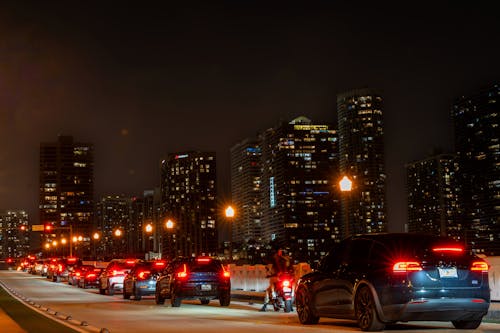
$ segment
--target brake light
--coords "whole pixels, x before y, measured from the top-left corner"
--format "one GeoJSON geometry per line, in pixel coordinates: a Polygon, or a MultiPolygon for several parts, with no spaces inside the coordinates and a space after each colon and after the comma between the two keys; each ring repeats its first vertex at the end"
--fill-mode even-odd
{"type": "Polygon", "coordinates": [[[58,266],[58,272],[62,272],[63,271],[63,267],[60,263],[58,266]]]}
{"type": "Polygon", "coordinates": [[[435,252],[448,252],[461,253],[465,250],[461,247],[438,247],[431,249],[435,252]]]}
{"type": "Polygon", "coordinates": [[[222,276],[225,278],[229,279],[231,274],[230,275],[230,271],[225,269],[223,265],[222,269],[223,268],[222,276]]]}
{"type": "Polygon", "coordinates": [[[165,267],[166,263],[163,261],[158,261],[154,263],[154,266],[157,267],[165,267]]]}
{"type": "Polygon", "coordinates": [[[89,274],[88,273],[86,277],[88,278],[92,278],[96,277],[96,274],[92,273],[89,274]]]}
{"type": "Polygon", "coordinates": [[[488,272],[489,268],[487,263],[483,261],[477,261],[473,262],[470,269],[473,271],[488,272]]]}
{"type": "Polygon", "coordinates": [[[81,273],[80,272],[76,272],[75,276],[76,275],[78,277],[82,276],[81,275],[81,273]]]}
{"type": "Polygon", "coordinates": [[[111,275],[114,276],[116,276],[118,273],[118,271],[114,270],[113,270],[111,275]]]}
{"type": "Polygon", "coordinates": [[[149,271],[142,271],[138,273],[138,278],[141,279],[145,279],[149,276],[151,272],[149,271]]]}
{"type": "Polygon", "coordinates": [[[282,283],[282,287],[287,288],[288,288],[292,285],[291,284],[290,280],[283,280],[282,283]]]}
{"type": "Polygon", "coordinates": [[[211,259],[209,258],[197,258],[197,262],[202,263],[207,263],[211,261],[211,259]]]}
{"type": "Polygon", "coordinates": [[[131,265],[135,264],[135,260],[131,259],[127,260],[126,259],[126,263],[127,265],[131,265]]]}
{"type": "Polygon", "coordinates": [[[402,262],[398,262],[393,265],[393,272],[396,273],[403,273],[416,271],[420,271],[423,269],[422,268],[418,262],[408,262],[404,261],[402,262]]]}
{"type": "Polygon", "coordinates": [[[67,261],[69,263],[75,263],[77,259],[78,258],[76,258],[70,257],[72,258],[68,258],[67,261]]]}
{"type": "Polygon", "coordinates": [[[187,275],[187,269],[186,264],[183,264],[183,271],[181,271],[177,272],[177,277],[182,279],[187,277],[188,273],[187,275]]]}

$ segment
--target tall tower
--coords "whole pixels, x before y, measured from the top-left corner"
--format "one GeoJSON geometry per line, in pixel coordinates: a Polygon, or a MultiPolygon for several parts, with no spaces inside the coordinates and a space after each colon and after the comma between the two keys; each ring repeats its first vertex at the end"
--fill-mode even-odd
{"type": "Polygon", "coordinates": [[[383,126],[382,97],[372,89],[360,89],[346,92],[337,96],[337,103],[339,134],[340,160],[340,174],[350,177],[353,182],[353,190],[347,195],[342,196],[342,205],[346,207],[345,212],[343,236],[347,238],[348,234],[383,232],[387,230],[386,211],[386,179],[384,159],[384,135],[383,126]],[[348,220],[349,226],[344,225],[348,220]]]}
{"type": "Polygon", "coordinates": [[[334,189],[335,180],[338,176],[338,165],[337,134],[329,124],[314,124],[306,117],[298,117],[290,122],[281,124],[264,132],[261,136],[262,144],[262,233],[264,242],[274,241],[291,251],[294,260],[315,260],[323,256],[340,236],[339,213],[339,201],[334,189]]]}
{"type": "Polygon", "coordinates": [[[93,229],[94,193],[94,182],[93,173],[94,165],[93,144],[75,142],[71,136],[59,136],[58,141],[49,143],[41,143],[40,148],[39,185],[39,207],[40,223],[51,224],[62,233],[69,234],[68,230],[71,225],[74,234],[80,234],[89,241],[93,229]]]}
{"type": "Polygon", "coordinates": [[[261,157],[262,153],[259,141],[256,139],[246,139],[232,146],[230,151],[231,189],[231,196],[232,202],[237,210],[237,217],[232,223],[233,241],[242,244],[252,241],[257,243],[261,243],[261,174],[261,157]]]}
{"type": "Polygon", "coordinates": [[[455,130],[455,150],[457,154],[461,170],[460,174],[461,192],[462,196],[461,200],[464,204],[465,212],[464,217],[467,230],[464,236],[476,252],[488,255],[500,255],[500,200],[500,153],[499,130],[500,108],[500,84],[494,84],[476,93],[458,98],[453,105],[452,114],[455,130]]]}
{"type": "Polygon", "coordinates": [[[215,152],[184,152],[171,154],[161,162],[161,200],[163,220],[171,219],[173,223],[173,230],[166,230],[162,226],[162,257],[169,258],[173,256],[216,255],[218,247],[217,218],[216,173],[216,157],[215,152]]]}
{"type": "Polygon", "coordinates": [[[458,197],[457,174],[459,170],[458,163],[454,154],[439,154],[426,159],[410,163],[406,166],[407,174],[408,212],[409,221],[408,228],[408,232],[426,232],[438,235],[454,237],[456,240],[462,239],[464,230],[459,218],[460,214],[460,209],[458,197]]]}
{"type": "Polygon", "coordinates": [[[0,212],[0,258],[16,258],[26,256],[29,254],[30,247],[29,234],[28,215],[26,211],[20,210],[4,210],[0,212]]]}

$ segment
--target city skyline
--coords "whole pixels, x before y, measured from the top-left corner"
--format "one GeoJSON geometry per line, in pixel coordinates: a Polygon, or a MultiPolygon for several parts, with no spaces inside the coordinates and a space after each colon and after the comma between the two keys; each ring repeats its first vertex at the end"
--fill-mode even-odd
{"type": "Polygon", "coordinates": [[[229,186],[229,148],[241,140],[275,125],[279,120],[290,120],[302,114],[317,123],[336,122],[336,95],[348,90],[365,87],[380,89],[384,100],[384,118],[389,229],[398,232],[407,218],[404,164],[426,157],[436,147],[452,152],[452,123],[450,115],[452,101],[462,95],[468,95],[498,79],[500,68],[494,61],[500,54],[499,46],[494,42],[499,28],[490,9],[464,4],[438,4],[429,14],[424,6],[408,13],[387,5],[318,4],[282,8],[253,4],[234,4],[227,6],[195,4],[173,7],[162,13],[151,8],[96,7],[91,3],[76,9],[54,4],[7,4],[0,15],[0,36],[4,42],[2,46],[0,108],[1,131],[0,162],[0,207],[4,209],[27,209],[34,223],[37,214],[38,174],[38,149],[40,142],[53,141],[59,133],[95,144],[95,181],[97,197],[109,194],[137,195],[160,184],[160,160],[172,152],[192,150],[217,150],[219,196],[227,195],[229,186]]]}

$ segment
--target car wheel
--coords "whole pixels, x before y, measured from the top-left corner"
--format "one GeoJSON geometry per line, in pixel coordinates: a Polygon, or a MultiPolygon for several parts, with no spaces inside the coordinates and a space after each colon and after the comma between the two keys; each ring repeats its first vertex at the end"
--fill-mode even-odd
{"type": "Polygon", "coordinates": [[[123,292],[123,298],[126,299],[130,299],[131,295],[132,294],[127,293],[125,286],[124,285],[123,292]]]}
{"type": "Polygon", "coordinates": [[[475,329],[479,327],[481,323],[482,320],[480,318],[479,320],[461,321],[462,320],[452,321],[452,323],[456,329],[475,329]]]}
{"type": "Polygon", "coordinates": [[[165,303],[165,297],[163,297],[158,289],[156,289],[155,296],[155,302],[156,304],[161,305],[165,303]]]}
{"type": "Polygon", "coordinates": [[[228,291],[220,294],[219,299],[220,306],[229,306],[230,304],[231,298],[230,291],[228,291]]]}
{"type": "Polygon", "coordinates": [[[134,300],[140,301],[142,298],[141,292],[139,288],[138,290],[134,284],[133,292],[134,294],[134,300]]]}
{"type": "Polygon", "coordinates": [[[313,324],[317,324],[319,321],[319,316],[316,316],[311,305],[311,295],[306,287],[300,286],[296,293],[296,307],[299,320],[302,324],[308,325],[313,324]]]}
{"type": "Polygon", "coordinates": [[[103,289],[99,288],[99,292],[101,295],[105,295],[105,289],[103,289]]]}
{"type": "Polygon", "coordinates": [[[172,307],[180,307],[181,303],[181,298],[180,298],[176,295],[175,291],[172,291],[171,294],[171,303],[172,307]]]}
{"type": "Polygon", "coordinates": [[[201,298],[200,301],[202,305],[205,305],[209,304],[210,300],[211,299],[201,298]]]}
{"type": "Polygon", "coordinates": [[[107,291],[108,289],[108,294],[109,296],[113,296],[114,294],[114,288],[108,281],[108,286],[107,291]]]}
{"type": "Polygon", "coordinates": [[[361,287],[357,292],[355,296],[355,313],[358,325],[363,331],[380,331],[385,328],[385,324],[378,319],[374,298],[369,288],[367,287],[361,287]]]}

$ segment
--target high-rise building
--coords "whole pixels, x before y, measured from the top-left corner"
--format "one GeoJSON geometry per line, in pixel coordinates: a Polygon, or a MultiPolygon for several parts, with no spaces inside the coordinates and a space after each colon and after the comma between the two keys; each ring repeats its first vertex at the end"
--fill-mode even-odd
{"type": "Polygon", "coordinates": [[[88,143],[75,142],[71,136],[59,136],[58,141],[49,143],[41,143],[40,148],[39,185],[39,211],[40,223],[52,225],[56,233],[63,233],[68,234],[71,227],[74,234],[79,234],[89,240],[93,229],[94,195],[94,180],[93,173],[94,165],[93,145],[88,143]]]}
{"type": "Polygon", "coordinates": [[[28,255],[30,247],[29,233],[28,216],[27,212],[20,210],[5,210],[0,212],[0,258],[13,258],[22,257],[28,255]]]}
{"type": "Polygon", "coordinates": [[[262,190],[262,217],[261,221],[263,242],[275,242],[288,249],[295,260],[314,260],[320,258],[340,236],[338,195],[333,188],[338,175],[338,158],[337,135],[330,125],[314,124],[306,117],[299,117],[288,123],[282,123],[275,127],[267,130],[261,134],[262,166],[261,186],[262,190]]]}
{"type": "Polygon", "coordinates": [[[353,182],[352,191],[342,196],[342,204],[345,217],[343,221],[343,237],[358,233],[366,233],[383,232],[387,230],[386,205],[386,177],[384,159],[384,142],[382,98],[378,93],[370,89],[360,89],[346,92],[337,96],[338,126],[340,157],[340,176],[348,176],[353,182]]]}
{"type": "Polygon", "coordinates": [[[500,84],[494,84],[469,96],[462,96],[455,101],[452,109],[455,131],[455,149],[460,166],[461,200],[464,205],[464,218],[467,229],[464,235],[474,251],[488,255],[500,255],[500,151],[499,132],[500,104],[500,84]]]}
{"type": "Polygon", "coordinates": [[[109,195],[101,198],[97,205],[97,221],[99,229],[101,233],[101,237],[97,253],[100,256],[104,259],[108,259],[124,257],[130,254],[129,241],[131,236],[134,236],[130,230],[132,210],[132,199],[122,195],[109,195]]]}
{"type": "Polygon", "coordinates": [[[460,241],[463,237],[464,227],[460,221],[459,217],[461,213],[458,197],[459,190],[457,186],[457,173],[459,169],[455,154],[439,154],[423,160],[417,161],[410,163],[406,166],[407,174],[408,212],[408,232],[425,232],[445,236],[450,236],[460,241]]]}
{"type": "Polygon", "coordinates": [[[169,219],[173,221],[173,228],[168,229],[162,227],[162,257],[169,258],[173,256],[216,255],[218,248],[216,178],[216,156],[214,152],[196,152],[192,151],[168,155],[166,159],[161,161],[161,194],[162,216],[163,220],[169,219]]]}
{"type": "Polygon", "coordinates": [[[259,141],[256,139],[246,139],[234,145],[230,150],[231,182],[231,199],[237,211],[235,220],[231,222],[233,225],[231,229],[233,234],[232,237],[233,242],[243,245],[252,242],[257,244],[261,243],[261,173],[261,157],[262,153],[259,141]]]}

